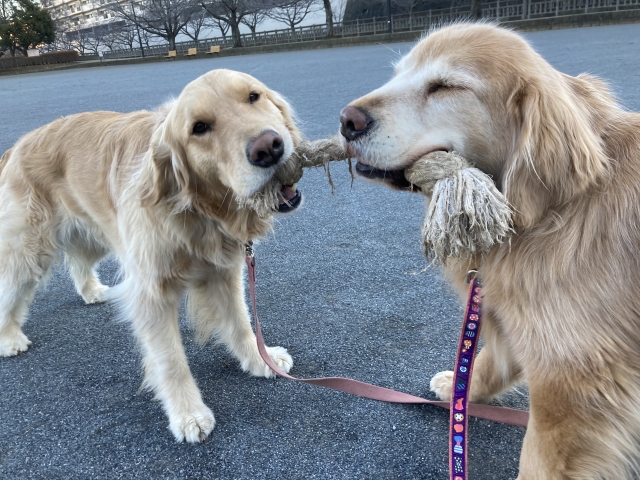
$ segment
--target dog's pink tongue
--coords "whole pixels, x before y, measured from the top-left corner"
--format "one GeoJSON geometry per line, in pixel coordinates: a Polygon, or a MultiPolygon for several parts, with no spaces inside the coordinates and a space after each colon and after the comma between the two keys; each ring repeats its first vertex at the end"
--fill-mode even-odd
{"type": "Polygon", "coordinates": [[[296,189],[294,186],[284,185],[278,195],[278,199],[280,203],[283,203],[288,202],[293,199],[296,195],[296,189]]]}

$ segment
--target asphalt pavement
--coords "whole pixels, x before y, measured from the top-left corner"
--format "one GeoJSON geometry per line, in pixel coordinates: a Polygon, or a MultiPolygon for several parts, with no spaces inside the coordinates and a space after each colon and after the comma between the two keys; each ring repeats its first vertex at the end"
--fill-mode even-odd
{"type": "MultiPolygon", "coordinates": [[[[150,393],[141,392],[141,359],[127,324],[118,323],[113,305],[86,306],[75,292],[67,271],[58,265],[47,287],[38,292],[24,330],[33,343],[28,352],[15,358],[0,358],[0,479],[186,478],[260,479],[447,479],[447,412],[434,407],[385,404],[290,381],[252,378],[241,372],[236,362],[218,345],[197,346],[185,325],[183,337],[192,372],[218,423],[207,444],[177,444],[167,428],[168,420],[150,393]]],[[[322,169],[308,172],[300,183],[306,202],[295,214],[277,219],[274,233],[258,244],[258,304],[267,344],[286,346],[296,361],[292,373],[300,377],[344,375],[432,398],[428,386],[431,375],[452,367],[463,307],[435,269],[428,271],[419,246],[424,207],[422,196],[396,192],[349,177],[346,165],[332,165],[333,194],[322,169]]],[[[313,140],[337,132],[339,110],[350,101],[379,86],[391,77],[393,62],[410,49],[411,44],[393,44],[88,69],[0,77],[0,150],[5,151],[23,134],[61,116],[91,110],[129,111],[152,108],[180,92],[184,85],[212,68],[229,68],[249,73],[285,95],[295,107],[304,133],[313,140]]],[[[640,24],[526,33],[539,52],[558,69],[571,75],[589,71],[609,81],[625,107],[640,110],[640,24]]],[[[515,479],[524,429],[478,420],[470,420],[470,466],[473,479],[515,479]]],[[[116,261],[107,258],[99,269],[104,284],[118,283],[116,261]]],[[[506,406],[527,407],[526,389],[521,388],[500,400],[506,406]]]]}

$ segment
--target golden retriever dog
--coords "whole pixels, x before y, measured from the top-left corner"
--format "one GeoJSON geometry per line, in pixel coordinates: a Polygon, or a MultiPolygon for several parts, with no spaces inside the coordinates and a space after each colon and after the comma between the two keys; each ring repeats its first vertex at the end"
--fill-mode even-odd
{"type": "MultiPolygon", "coordinates": [[[[556,71],[516,33],[487,24],[460,23],[430,32],[396,65],[394,77],[382,87],[352,102],[341,113],[341,132],[347,147],[359,160],[357,171],[368,177],[378,177],[399,188],[407,188],[403,172],[422,156],[436,150],[457,151],[493,178],[514,209],[514,233],[509,242],[496,246],[480,259],[448,261],[445,270],[460,291],[466,293],[465,274],[470,267],[478,269],[484,285],[484,346],[477,359],[470,391],[472,402],[487,402],[519,381],[529,384],[531,416],[520,458],[519,479],[622,479],[637,473],[640,429],[640,135],[640,115],[622,109],[602,81],[588,75],[572,77],[556,71]]],[[[451,398],[452,372],[441,372],[431,379],[431,389],[443,400],[451,398]]]]}
{"type": "MultiPolygon", "coordinates": [[[[30,342],[20,329],[37,286],[44,281],[53,264],[63,253],[77,290],[87,304],[113,299],[121,306],[123,317],[130,322],[142,349],[146,384],[160,401],[168,417],[170,429],[177,441],[204,441],[215,426],[213,413],[204,403],[188,366],[179,331],[178,310],[181,296],[188,292],[189,318],[200,340],[216,337],[237,358],[242,369],[254,376],[275,377],[260,357],[244,299],[243,276],[246,243],[265,234],[271,227],[271,214],[260,216],[248,204],[260,201],[266,188],[280,192],[274,210],[289,210],[300,204],[300,195],[293,186],[281,186],[275,177],[302,138],[293,121],[290,108],[281,96],[247,74],[215,69],[187,85],[178,98],[153,111],[140,111],[127,114],[108,112],[84,113],[61,118],[22,137],[2,158],[0,167],[0,356],[9,357],[26,351],[30,342]],[[121,263],[123,282],[110,290],[98,280],[93,266],[110,251],[121,263]]],[[[289,371],[294,361],[284,348],[274,346],[268,352],[279,366],[289,371]]]]}

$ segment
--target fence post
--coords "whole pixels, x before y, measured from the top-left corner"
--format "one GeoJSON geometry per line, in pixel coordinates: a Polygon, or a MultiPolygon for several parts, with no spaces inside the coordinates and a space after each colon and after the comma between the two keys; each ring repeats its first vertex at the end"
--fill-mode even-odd
{"type": "Polygon", "coordinates": [[[496,13],[496,20],[499,21],[500,17],[499,12],[500,4],[499,0],[497,0],[496,13]]]}
{"type": "Polygon", "coordinates": [[[616,0],[616,11],[620,10],[619,9],[619,0],[616,0]]]}
{"type": "Polygon", "coordinates": [[[358,18],[356,24],[357,32],[357,36],[360,36],[359,21],[359,20],[358,18]]]}
{"type": "Polygon", "coordinates": [[[585,14],[587,13],[588,7],[588,0],[585,0],[585,14]]]}
{"type": "Polygon", "coordinates": [[[376,32],[376,17],[373,17],[373,33],[375,36],[376,32]]]}

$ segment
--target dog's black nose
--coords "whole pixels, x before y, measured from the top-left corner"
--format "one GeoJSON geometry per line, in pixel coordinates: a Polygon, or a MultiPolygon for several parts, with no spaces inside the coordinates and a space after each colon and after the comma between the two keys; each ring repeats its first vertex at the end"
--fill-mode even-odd
{"type": "Polygon", "coordinates": [[[281,136],[273,130],[266,130],[248,143],[246,150],[247,157],[251,164],[263,168],[267,168],[277,164],[284,154],[284,142],[281,136]]]}
{"type": "Polygon", "coordinates": [[[340,111],[341,134],[349,141],[354,139],[366,133],[372,123],[372,119],[364,111],[357,107],[351,106],[347,106],[340,111]]]}

